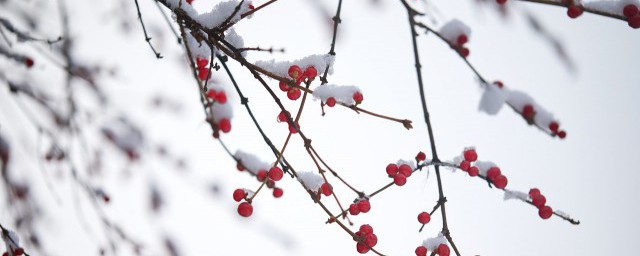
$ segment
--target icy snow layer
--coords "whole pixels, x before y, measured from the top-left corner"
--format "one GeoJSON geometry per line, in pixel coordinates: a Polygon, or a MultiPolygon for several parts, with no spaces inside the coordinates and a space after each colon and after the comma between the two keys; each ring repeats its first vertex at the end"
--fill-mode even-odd
{"type": "Polygon", "coordinates": [[[596,10],[612,14],[623,16],[623,10],[626,5],[631,4],[635,5],[640,7],[640,0],[626,0],[610,1],[604,0],[602,1],[583,1],[582,4],[585,8],[590,9],[596,10]]]}
{"type": "Polygon", "coordinates": [[[319,175],[315,173],[311,172],[299,172],[297,173],[298,177],[298,181],[299,180],[303,183],[306,188],[312,191],[317,192],[318,192],[321,186],[324,182],[324,179],[319,175]]]}
{"type": "Polygon", "coordinates": [[[495,167],[498,166],[494,163],[489,161],[481,161],[477,160],[479,161],[474,162],[474,166],[475,166],[478,168],[479,172],[479,174],[486,177],[487,172],[491,167],[495,167]]]}
{"type": "Polygon", "coordinates": [[[324,104],[328,98],[332,97],[338,102],[343,103],[347,105],[353,105],[356,103],[353,99],[353,94],[356,92],[362,92],[359,88],[355,86],[350,86],[328,85],[321,85],[314,90],[313,95],[315,99],[320,99],[324,104]]]}
{"type": "Polygon", "coordinates": [[[198,14],[198,12],[191,5],[186,2],[186,0],[166,0],[166,3],[167,1],[169,7],[173,10],[182,9],[188,16],[192,18],[196,18],[198,14]]]}
{"type": "MultiPolygon", "coordinates": [[[[186,33],[186,42],[190,50],[192,55],[191,57],[195,59],[196,58],[210,59],[212,54],[211,53],[211,48],[207,45],[205,41],[199,42],[192,36],[190,30],[187,29],[185,35],[186,33]]],[[[214,52],[215,54],[215,50],[214,48],[214,52]]]]}
{"type": "Polygon", "coordinates": [[[396,165],[399,166],[405,164],[409,166],[413,171],[414,169],[415,171],[416,167],[415,161],[411,160],[403,160],[401,159],[397,161],[396,165]]]}
{"type": "Polygon", "coordinates": [[[221,2],[214,6],[210,12],[203,13],[198,16],[194,19],[204,26],[211,29],[219,26],[233,14],[233,16],[230,20],[231,24],[238,22],[241,18],[240,16],[245,13],[251,10],[249,7],[252,3],[251,1],[244,1],[240,7],[240,9],[234,14],[236,7],[240,4],[240,1],[234,0],[227,1],[221,2]]]}
{"type": "Polygon", "coordinates": [[[235,158],[238,159],[247,170],[255,175],[257,175],[258,171],[262,170],[266,171],[270,169],[271,165],[267,163],[262,161],[256,156],[250,153],[245,152],[238,149],[234,155],[235,158]]]}
{"type": "Polygon", "coordinates": [[[329,66],[328,74],[333,74],[333,63],[335,58],[336,57],[328,54],[317,54],[315,55],[311,55],[298,60],[292,61],[277,61],[273,60],[265,61],[257,61],[255,65],[275,74],[281,77],[289,78],[288,73],[289,68],[293,65],[297,65],[304,71],[308,67],[313,66],[319,73],[323,73],[325,69],[329,66]]]}
{"type": "Polygon", "coordinates": [[[441,27],[439,32],[442,36],[444,38],[451,44],[457,44],[457,38],[461,35],[466,35],[469,39],[471,34],[471,29],[467,25],[456,19],[453,19],[441,27]]]}
{"type": "Polygon", "coordinates": [[[514,190],[504,189],[504,200],[517,199],[524,201],[528,201],[527,200],[529,196],[528,193],[523,192],[514,190]]]}
{"type": "MultiPolygon", "coordinates": [[[[234,48],[239,49],[243,48],[245,47],[243,38],[235,32],[235,29],[231,28],[226,32],[225,37],[226,41],[230,43],[234,48]]],[[[242,51],[241,54],[245,58],[247,54],[247,51],[242,51]]]]}
{"type": "Polygon", "coordinates": [[[435,251],[440,244],[448,244],[448,242],[441,232],[440,234],[439,232],[438,236],[432,238],[428,238],[423,242],[423,246],[427,248],[429,252],[430,251],[435,251]]]}
{"type": "Polygon", "coordinates": [[[486,86],[479,105],[479,110],[488,114],[493,115],[497,114],[505,102],[514,107],[517,112],[521,113],[525,105],[529,105],[533,106],[535,111],[534,122],[542,129],[548,132],[551,132],[548,127],[550,122],[555,121],[553,114],[552,114],[540,105],[536,103],[532,97],[525,93],[520,91],[507,89],[506,87],[500,88],[493,84],[489,84],[486,86]]]}

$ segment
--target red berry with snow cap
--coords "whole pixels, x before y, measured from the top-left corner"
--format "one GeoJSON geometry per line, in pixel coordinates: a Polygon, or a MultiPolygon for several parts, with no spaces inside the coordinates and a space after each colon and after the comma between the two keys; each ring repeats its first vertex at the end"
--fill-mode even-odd
{"type": "Polygon", "coordinates": [[[336,101],[334,97],[329,97],[328,99],[327,97],[326,104],[326,105],[330,107],[334,107],[336,103],[336,101]]]}
{"type": "Polygon", "coordinates": [[[426,155],[425,153],[421,151],[422,152],[419,152],[416,156],[416,160],[419,161],[425,161],[426,159],[426,155]]]}
{"type": "Polygon", "coordinates": [[[209,69],[204,67],[200,67],[202,68],[198,68],[198,78],[203,81],[208,79],[209,75],[209,69]]]}
{"type": "Polygon", "coordinates": [[[463,34],[462,34],[458,36],[456,41],[459,46],[461,46],[468,42],[468,38],[467,35],[463,34]]]}
{"type": "Polygon", "coordinates": [[[198,68],[203,68],[207,66],[209,62],[209,60],[205,58],[201,58],[197,57],[196,60],[196,64],[198,68]]]}
{"type": "Polygon", "coordinates": [[[267,171],[265,170],[259,170],[256,175],[257,179],[262,182],[266,180],[267,176],[267,171]]]}
{"type": "Polygon", "coordinates": [[[224,133],[228,133],[231,129],[231,124],[229,119],[223,118],[225,119],[221,119],[218,125],[218,126],[224,133]]]}
{"type": "Polygon", "coordinates": [[[424,225],[425,224],[429,223],[431,218],[429,213],[425,212],[423,212],[419,214],[418,217],[417,216],[419,222],[424,225]]]}
{"type": "Polygon", "coordinates": [[[290,66],[288,73],[290,77],[296,79],[303,74],[303,73],[300,67],[296,65],[290,66]]]}
{"type": "Polygon", "coordinates": [[[274,181],[278,181],[282,179],[284,174],[282,170],[279,167],[275,166],[270,169],[268,175],[269,173],[269,178],[274,181]]]}
{"type": "Polygon", "coordinates": [[[559,124],[557,122],[553,121],[551,123],[550,122],[548,127],[553,133],[557,132],[559,128],[559,124]]]}
{"type": "Polygon", "coordinates": [[[501,175],[501,170],[497,167],[494,166],[494,167],[489,168],[489,169],[486,174],[487,179],[490,179],[488,180],[493,181],[497,176],[501,175]]]}
{"type": "Polygon", "coordinates": [[[410,177],[412,173],[412,170],[410,166],[406,164],[403,164],[399,166],[398,172],[406,177],[410,177]]]}
{"type": "Polygon", "coordinates": [[[311,66],[306,68],[303,74],[307,79],[312,80],[317,76],[317,71],[315,67],[311,66]]]}
{"type": "Polygon", "coordinates": [[[219,91],[215,96],[215,101],[221,104],[225,104],[227,102],[227,98],[225,92],[223,91],[219,91]]]}
{"type": "Polygon", "coordinates": [[[333,188],[332,187],[329,183],[323,183],[320,189],[323,195],[324,194],[326,196],[330,196],[332,193],[333,188]]]}
{"type": "Polygon", "coordinates": [[[238,207],[237,211],[240,216],[244,217],[248,217],[252,215],[253,209],[252,205],[251,204],[247,202],[242,202],[238,207]]]}
{"type": "Polygon", "coordinates": [[[535,116],[535,111],[533,106],[529,104],[528,104],[523,107],[522,112],[521,114],[529,121],[533,120],[534,114],[535,116]]]}
{"type": "Polygon", "coordinates": [[[470,163],[467,161],[463,161],[459,164],[459,168],[464,171],[468,171],[470,167],[470,163]]]}
{"type": "Polygon", "coordinates": [[[639,10],[637,6],[633,4],[627,4],[623,9],[623,13],[625,17],[630,18],[631,18],[639,14],[639,10]]]}
{"type": "Polygon", "coordinates": [[[361,92],[357,91],[359,92],[355,92],[352,96],[353,100],[357,103],[355,104],[360,104],[363,100],[363,96],[361,92]]]}
{"type": "Polygon", "coordinates": [[[237,202],[238,202],[245,198],[246,194],[246,192],[242,189],[236,189],[233,193],[233,199],[237,202]]]}
{"type": "Polygon", "coordinates": [[[472,162],[476,161],[478,156],[477,155],[476,151],[473,149],[466,149],[463,154],[466,161],[471,162],[472,162]]]}

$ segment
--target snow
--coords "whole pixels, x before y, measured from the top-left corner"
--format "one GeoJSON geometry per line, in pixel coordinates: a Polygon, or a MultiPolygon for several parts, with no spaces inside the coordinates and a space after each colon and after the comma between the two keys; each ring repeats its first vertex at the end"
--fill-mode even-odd
{"type": "Polygon", "coordinates": [[[412,170],[414,170],[416,169],[416,165],[414,160],[410,160],[406,161],[408,160],[399,159],[396,164],[397,165],[399,166],[405,164],[411,167],[412,170]]]}
{"type": "MultiPolygon", "coordinates": [[[[237,34],[233,28],[231,28],[226,32],[225,36],[225,40],[228,42],[237,49],[243,48],[245,47],[243,38],[237,34]]],[[[247,51],[242,51],[241,54],[245,58],[247,54],[247,51]]]]}
{"type": "Polygon", "coordinates": [[[186,0],[166,0],[167,3],[170,9],[174,11],[178,9],[182,9],[188,16],[194,19],[198,16],[198,12],[194,9],[194,7],[186,2],[186,0]]]}
{"type": "Polygon", "coordinates": [[[435,251],[440,244],[448,244],[448,242],[446,238],[444,237],[442,233],[439,233],[438,236],[430,238],[427,238],[427,239],[423,241],[423,246],[427,248],[429,252],[430,251],[435,251]]]}
{"type": "Polygon", "coordinates": [[[265,171],[270,169],[271,165],[261,160],[256,156],[250,153],[245,152],[241,150],[237,150],[234,156],[247,170],[255,175],[257,175],[258,171],[262,170],[266,170],[265,171]]]}
{"type": "Polygon", "coordinates": [[[486,176],[487,171],[492,167],[498,166],[494,163],[489,161],[481,161],[477,160],[479,161],[474,162],[474,166],[476,166],[479,170],[479,174],[483,176],[486,176]]]}
{"type": "Polygon", "coordinates": [[[139,152],[139,150],[142,146],[144,141],[143,135],[141,131],[126,120],[126,119],[121,118],[114,121],[109,122],[102,127],[102,132],[109,137],[117,147],[124,151],[129,152],[139,152]]]}
{"type": "Polygon", "coordinates": [[[488,84],[486,87],[479,104],[479,110],[486,113],[490,115],[495,115],[500,111],[506,100],[505,91],[500,88],[494,84],[488,84]]]}
{"type": "Polygon", "coordinates": [[[528,201],[527,200],[529,196],[528,193],[523,192],[514,190],[504,189],[504,200],[517,199],[524,201],[528,201]]]}
{"type": "Polygon", "coordinates": [[[230,20],[231,24],[238,22],[241,18],[240,16],[245,13],[251,10],[249,7],[252,3],[251,1],[244,1],[240,7],[239,11],[234,14],[236,8],[240,3],[240,1],[236,0],[227,1],[221,2],[215,5],[211,11],[198,15],[195,19],[196,21],[207,28],[211,29],[219,26],[233,14],[233,16],[230,20]]]}
{"type": "Polygon", "coordinates": [[[313,92],[314,99],[320,99],[324,104],[328,98],[333,97],[337,102],[342,103],[348,105],[354,105],[355,102],[352,95],[356,92],[362,92],[358,87],[354,86],[344,86],[336,85],[330,84],[332,85],[322,85],[317,87],[313,92]]]}
{"type": "Polygon", "coordinates": [[[585,8],[604,12],[621,16],[623,16],[623,10],[625,6],[629,4],[633,4],[640,7],[640,0],[625,0],[611,1],[603,0],[601,1],[595,1],[583,2],[582,4],[585,8]]]}
{"type": "Polygon", "coordinates": [[[441,27],[439,32],[443,38],[451,44],[457,44],[457,38],[461,35],[466,35],[469,39],[471,34],[471,29],[465,24],[457,19],[453,19],[441,27]]]}
{"type": "Polygon", "coordinates": [[[308,67],[313,66],[318,72],[318,74],[322,74],[328,65],[329,67],[328,74],[333,74],[333,63],[336,57],[328,54],[315,54],[317,55],[312,55],[293,61],[278,61],[274,60],[264,61],[257,61],[255,65],[264,69],[281,77],[288,78],[288,72],[289,68],[293,65],[297,65],[304,71],[308,67]]]}
{"type": "MultiPolygon", "coordinates": [[[[203,58],[210,59],[212,54],[211,53],[211,48],[207,45],[205,41],[199,42],[192,36],[190,30],[186,29],[186,42],[191,52],[192,56],[192,58],[203,58]]],[[[214,54],[215,52],[215,47],[214,49],[214,54]]]]}
{"type": "Polygon", "coordinates": [[[324,180],[320,175],[313,172],[298,172],[297,175],[298,180],[308,189],[315,192],[318,192],[321,186],[325,181],[324,180]]]}
{"type": "Polygon", "coordinates": [[[217,123],[221,120],[223,119],[227,119],[231,120],[233,116],[233,113],[231,104],[222,104],[216,103],[212,105],[211,110],[213,119],[215,123],[217,123]]]}

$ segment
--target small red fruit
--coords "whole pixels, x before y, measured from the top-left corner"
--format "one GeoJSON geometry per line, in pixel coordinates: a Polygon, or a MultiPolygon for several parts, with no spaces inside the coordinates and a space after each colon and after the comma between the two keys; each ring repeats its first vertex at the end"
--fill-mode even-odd
{"type": "Polygon", "coordinates": [[[448,246],[449,245],[444,244],[440,244],[437,249],[437,254],[441,256],[449,256],[450,254],[450,250],[448,246]]]}
{"type": "Polygon", "coordinates": [[[209,62],[209,60],[205,58],[201,58],[197,57],[196,60],[196,64],[198,68],[202,68],[206,67],[209,62]]]}
{"type": "Polygon", "coordinates": [[[369,250],[369,248],[364,244],[360,242],[358,242],[356,248],[359,253],[364,254],[368,252],[369,250]]]}
{"type": "Polygon", "coordinates": [[[301,93],[300,89],[295,88],[291,88],[287,93],[287,97],[291,100],[295,100],[294,101],[298,99],[301,95],[301,93]]]}
{"type": "Polygon", "coordinates": [[[209,76],[209,69],[204,67],[200,67],[202,68],[198,68],[198,78],[203,81],[206,80],[209,76]]]}
{"type": "Polygon", "coordinates": [[[524,106],[522,110],[522,115],[528,120],[532,120],[534,115],[535,115],[535,111],[533,106],[529,104],[528,104],[524,106]]]}
{"type": "Polygon", "coordinates": [[[566,131],[559,131],[557,134],[559,138],[563,139],[565,138],[567,134],[566,135],[566,131]]]}
{"type": "Polygon", "coordinates": [[[559,124],[557,122],[553,121],[549,124],[548,128],[554,133],[557,132],[559,128],[559,124]]]}
{"type": "Polygon", "coordinates": [[[244,217],[248,217],[252,215],[253,209],[252,205],[251,204],[247,202],[242,202],[238,207],[237,211],[240,216],[244,217]]]}
{"type": "Polygon", "coordinates": [[[329,97],[328,99],[327,97],[326,104],[326,105],[330,107],[334,107],[336,103],[336,101],[334,97],[329,97]]]}
{"type": "Polygon", "coordinates": [[[275,181],[274,181],[270,179],[266,181],[266,183],[267,187],[272,189],[273,188],[275,187],[275,181]]]}
{"type": "Polygon", "coordinates": [[[464,171],[468,171],[470,167],[470,163],[467,161],[463,161],[459,164],[459,168],[464,171]]]}
{"type": "Polygon", "coordinates": [[[407,180],[405,175],[398,173],[400,174],[395,175],[394,178],[394,182],[396,185],[401,186],[405,185],[407,180]]]}
{"type": "Polygon", "coordinates": [[[357,205],[355,204],[351,204],[349,207],[349,213],[352,215],[358,215],[360,212],[357,205]]]}
{"type": "Polygon", "coordinates": [[[429,223],[431,218],[428,212],[423,212],[418,215],[418,220],[422,225],[429,223]]]}
{"type": "Polygon", "coordinates": [[[468,42],[468,38],[467,35],[463,34],[457,37],[457,41],[456,41],[459,46],[461,46],[468,42]]]}
{"type": "Polygon", "coordinates": [[[479,172],[479,169],[477,167],[473,166],[469,168],[468,173],[471,177],[473,177],[478,176],[479,172]]]}
{"type": "MultiPolygon", "coordinates": [[[[296,134],[298,131],[293,125],[289,124],[289,128],[288,126],[290,133],[296,134]]],[[[298,126],[299,129],[299,124],[297,124],[295,125],[298,126]]]]}
{"type": "Polygon", "coordinates": [[[27,57],[25,60],[25,62],[24,62],[27,67],[30,68],[34,65],[34,63],[33,59],[27,57]]]}
{"type": "Polygon", "coordinates": [[[502,89],[504,86],[503,82],[501,81],[495,81],[492,83],[498,87],[498,88],[502,89]]]}
{"type": "Polygon", "coordinates": [[[416,256],[426,256],[428,251],[427,252],[427,248],[423,246],[420,246],[416,248],[415,252],[416,256]]]}
{"type": "Polygon", "coordinates": [[[508,182],[508,180],[506,176],[502,175],[498,175],[498,176],[494,178],[493,182],[496,187],[502,189],[503,189],[507,186],[508,182]]]}
{"type": "Polygon", "coordinates": [[[501,5],[505,4],[507,1],[508,0],[496,0],[497,3],[501,5]]]}
{"type": "Polygon", "coordinates": [[[190,4],[195,0],[186,0],[187,3],[190,4]]]}
{"type": "Polygon", "coordinates": [[[219,103],[220,104],[225,104],[227,102],[227,98],[225,92],[223,91],[219,91],[215,96],[215,101],[219,103]]]}
{"type": "Polygon", "coordinates": [[[548,206],[544,206],[544,207],[539,208],[539,216],[543,219],[548,219],[552,216],[553,212],[552,208],[548,206]]]}
{"type": "Polygon", "coordinates": [[[16,248],[13,253],[14,255],[15,256],[20,256],[24,254],[24,249],[20,247],[18,248],[16,248]]]}
{"type": "Polygon", "coordinates": [[[352,97],[356,103],[356,104],[360,104],[363,100],[363,96],[361,92],[357,91],[359,92],[355,92],[352,96],[352,97]]]}
{"type": "Polygon", "coordinates": [[[302,71],[299,66],[295,65],[289,67],[288,73],[290,77],[295,79],[299,77],[299,76],[303,74],[302,71]]]}
{"type": "Polygon", "coordinates": [[[248,6],[250,10],[254,10],[256,8],[254,6],[250,4],[249,6],[248,6]]]}
{"type": "Polygon", "coordinates": [[[501,170],[497,167],[493,166],[495,167],[491,167],[487,172],[486,177],[491,181],[493,181],[497,176],[501,175],[501,170]]]}
{"type": "Polygon", "coordinates": [[[403,164],[399,166],[399,168],[398,172],[406,177],[410,177],[412,173],[412,170],[410,166],[406,164],[403,164]]]}
{"type": "Polygon", "coordinates": [[[238,202],[245,198],[246,194],[246,192],[242,189],[236,189],[233,193],[233,199],[237,202],[238,202]]]}
{"type": "Polygon", "coordinates": [[[281,111],[278,116],[277,119],[278,122],[286,122],[287,120],[287,115],[285,111],[281,111]]]}
{"type": "Polygon", "coordinates": [[[365,244],[370,247],[374,247],[377,244],[378,240],[376,235],[372,233],[370,234],[365,235],[365,244]]]}
{"type": "Polygon", "coordinates": [[[278,181],[282,179],[284,174],[282,170],[279,167],[275,166],[271,168],[268,173],[270,179],[274,181],[278,181]]]}
{"type": "Polygon", "coordinates": [[[218,126],[224,133],[228,133],[231,129],[231,125],[230,120],[225,118],[225,119],[220,120],[218,126]]]}
{"type": "Polygon", "coordinates": [[[529,197],[533,199],[534,198],[537,196],[541,195],[541,193],[539,189],[537,188],[531,188],[528,194],[529,194],[529,197]]]}
{"type": "Polygon", "coordinates": [[[463,154],[466,161],[472,162],[476,161],[478,156],[477,155],[476,151],[473,149],[467,149],[469,150],[465,150],[463,154]]]}
{"type": "Polygon", "coordinates": [[[426,155],[425,153],[421,151],[422,152],[419,152],[416,156],[416,160],[419,161],[425,161],[426,159],[426,155]]]}
{"type": "Polygon", "coordinates": [[[207,98],[211,99],[215,99],[217,94],[217,91],[212,89],[209,89],[206,93],[207,98]]]}
{"type": "Polygon", "coordinates": [[[312,80],[317,76],[317,71],[314,66],[309,66],[311,67],[306,68],[303,74],[307,79],[312,80]]]}
{"type": "Polygon", "coordinates": [[[370,225],[366,224],[360,226],[359,230],[362,234],[363,235],[369,234],[373,234],[373,229],[370,225]]]}
{"type": "Polygon", "coordinates": [[[632,4],[629,4],[624,7],[623,12],[624,16],[628,18],[631,18],[637,15],[638,15],[639,11],[638,7],[636,5],[632,4]]]}
{"type": "Polygon", "coordinates": [[[567,10],[567,14],[570,18],[574,19],[582,15],[583,11],[584,10],[580,7],[574,5],[570,5],[567,10]]]}
{"type": "Polygon", "coordinates": [[[331,185],[328,183],[323,183],[320,189],[323,195],[324,194],[326,196],[330,196],[332,193],[332,185],[331,185]]]}
{"type": "Polygon", "coordinates": [[[389,176],[390,177],[394,177],[398,172],[398,166],[395,164],[388,164],[386,168],[386,171],[389,176]]]}
{"type": "Polygon", "coordinates": [[[367,200],[362,200],[358,202],[357,205],[358,210],[362,213],[367,213],[371,208],[370,202],[367,200]]]}
{"type": "Polygon", "coordinates": [[[461,56],[465,58],[469,56],[470,54],[470,50],[468,48],[464,47],[460,48],[459,52],[461,56]]]}
{"type": "Polygon", "coordinates": [[[634,16],[628,19],[628,25],[633,28],[636,29],[640,28],[640,14],[635,16],[634,16]]]}
{"type": "Polygon", "coordinates": [[[277,188],[277,187],[273,189],[273,195],[275,198],[279,198],[282,197],[283,193],[283,190],[281,188],[277,188]]]}
{"type": "Polygon", "coordinates": [[[279,87],[281,91],[286,92],[290,90],[290,86],[285,82],[281,81],[279,83],[279,87]]]}
{"type": "Polygon", "coordinates": [[[542,195],[539,195],[535,197],[532,199],[533,206],[534,205],[538,208],[539,208],[543,207],[546,203],[546,197],[542,195]]]}
{"type": "Polygon", "coordinates": [[[267,171],[265,170],[259,170],[257,173],[256,178],[257,176],[258,181],[261,181],[262,182],[266,180],[267,176],[267,171]]]}

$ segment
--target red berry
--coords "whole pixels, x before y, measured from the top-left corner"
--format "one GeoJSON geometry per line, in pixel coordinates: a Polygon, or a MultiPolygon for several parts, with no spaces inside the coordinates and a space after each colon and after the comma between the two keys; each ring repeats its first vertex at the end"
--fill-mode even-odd
{"type": "Polygon", "coordinates": [[[568,7],[567,14],[570,18],[574,19],[578,17],[583,14],[583,9],[580,7],[573,5],[572,5],[568,7]]]}
{"type": "Polygon", "coordinates": [[[356,104],[360,104],[363,100],[363,96],[361,92],[357,91],[359,92],[355,92],[352,96],[352,97],[356,103],[356,104]]]}
{"type": "Polygon", "coordinates": [[[430,222],[431,217],[430,217],[429,213],[425,212],[423,212],[418,215],[418,221],[422,224],[426,224],[430,222]]]}
{"type": "Polygon", "coordinates": [[[460,48],[459,52],[461,56],[465,58],[469,56],[470,52],[471,51],[467,48],[465,47],[461,47],[463,48],[460,48]]]}
{"type": "Polygon", "coordinates": [[[463,161],[459,164],[459,168],[464,171],[468,171],[470,167],[470,163],[467,161],[463,161]]]}
{"type": "Polygon", "coordinates": [[[282,197],[283,194],[283,190],[280,188],[276,188],[278,187],[274,188],[273,192],[273,196],[276,198],[278,198],[282,197]]]}
{"type": "Polygon", "coordinates": [[[215,99],[217,95],[217,91],[212,89],[209,89],[206,93],[207,98],[214,99],[215,99]]]}
{"type": "Polygon", "coordinates": [[[190,4],[194,1],[192,0],[186,0],[187,3],[190,4]]]}
{"type": "Polygon", "coordinates": [[[367,200],[362,200],[358,202],[357,205],[358,210],[362,213],[366,213],[371,210],[370,202],[367,200]]]}
{"type": "Polygon", "coordinates": [[[459,46],[461,46],[468,42],[468,38],[467,35],[463,34],[457,37],[457,41],[456,41],[459,46]]]}
{"type": "Polygon", "coordinates": [[[290,77],[295,79],[299,77],[299,76],[303,74],[302,71],[299,66],[295,65],[289,67],[288,73],[290,77]]]}
{"type": "Polygon", "coordinates": [[[499,81],[494,81],[493,84],[497,86],[497,87],[501,89],[501,88],[505,87],[504,86],[503,82],[499,81]]]}
{"type": "Polygon", "coordinates": [[[628,18],[631,18],[637,15],[638,15],[639,11],[638,7],[636,5],[632,4],[629,4],[624,7],[623,12],[624,16],[628,18]]]}
{"type": "Polygon", "coordinates": [[[636,15],[628,19],[628,25],[633,28],[636,29],[640,28],[640,15],[636,15]]]}
{"type": "Polygon", "coordinates": [[[332,185],[331,185],[328,183],[323,183],[320,188],[323,195],[324,194],[326,196],[330,196],[332,193],[332,185]]]}
{"type": "Polygon", "coordinates": [[[317,71],[314,66],[309,66],[311,67],[306,68],[303,74],[304,76],[310,80],[313,80],[317,75],[317,71]]]}
{"type": "Polygon", "coordinates": [[[225,119],[220,120],[218,126],[224,133],[228,133],[231,129],[231,125],[230,120],[225,118],[225,119]]]}
{"type": "Polygon", "coordinates": [[[349,207],[349,213],[352,215],[358,215],[360,212],[357,205],[355,204],[351,204],[349,207]]]}
{"type": "Polygon", "coordinates": [[[376,235],[372,233],[370,234],[365,235],[365,244],[370,247],[374,247],[377,244],[378,240],[376,235]]]}
{"type": "Polygon", "coordinates": [[[532,120],[534,115],[535,115],[535,111],[533,106],[529,104],[528,104],[524,106],[522,110],[522,115],[528,120],[532,120]]]}
{"type": "Polygon", "coordinates": [[[256,178],[257,176],[258,181],[261,181],[262,182],[266,180],[267,176],[267,171],[265,170],[259,170],[257,173],[256,178]]]}
{"type": "Polygon", "coordinates": [[[19,247],[20,248],[17,248],[15,249],[13,254],[15,255],[13,256],[20,256],[24,254],[24,249],[19,247]]]}
{"type": "Polygon", "coordinates": [[[286,122],[287,120],[287,115],[285,111],[281,111],[278,116],[277,119],[278,122],[286,122]]]}
{"type": "Polygon", "coordinates": [[[539,208],[543,207],[546,203],[546,197],[542,195],[537,195],[539,196],[535,196],[532,200],[533,205],[534,205],[538,208],[539,208]]]}
{"type": "Polygon", "coordinates": [[[242,202],[238,207],[237,211],[240,216],[247,217],[251,216],[253,211],[253,208],[251,204],[247,202],[242,202]]]}
{"type": "Polygon", "coordinates": [[[402,174],[398,173],[400,174],[395,175],[394,178],[394,183],[399,186],[402,186],[406,184],[406,176],[402,174]]]}
{"type": "Polygon", "coordinates": [[[479,169],[477,167],[473,166],[468,169],[468,174],[472,177],[478,176],[479,172],[479,169]]]}
{"type": "Polygon", "coordinates": [[[564,139],[566,136],[567,135],[565,131],[559,131],[557,134],[559,138],[564,139]]]}
{"type": "Polygon", "coordinates": [[[497,3],[501,5],[505,4],[507,1],[508,0],[496,0],[497,3]]]}
{"type": "Polygon", "coordinates": [[[253,10],[256,8],[254,6],[250,4],[248,7],[249,7],[249,9],[253,10]]]}
{"type": "Polygon", "coordinates": [[[501,175],[501,170],[497,167],[493,166],[495,167],[492,167],[487,171],[486,176],[490,181],[493,181],[497,176],[501,175]]]}
{"type": "Polygon", "coordinates": [[[209,76],[209,69],[204,67],[200,67],[202,68],[198,68],[198,78],[203,81],[206,80],[209,76]]]}
{"type": "Polygon", "coordinates": [[[386,171],[389,176],[390,177],[391,177],[395,176],[398,172],[398,166],[395,164],[388,164],[386,168],[386,171]]]}
{"type": "Polygon", "coordinates": [[[553,132],[557,132],[559,127],[559,124],[557,122],[553,121],[549,124],[548,128],[553,132]]]}
{"type": "Polygon", "coordinates": [[[275,186],[275,181],[274,181],[270,179],[266,181],[266,184],[268,188],[274,188],[275,186]]]}
{"type": "Polygon", "coordinates": [[[369,248],[364,244],[360,242],[358,242],[356,248],[359,253],[364,254],[368,252],[369,250],[369,248]]]}
{"type": "MultiPolygon", "coordinates": [[[[290,133],[296,134],[298,131],[293,125],[289,124],[289,128],[288,126],[290,133]]],[[[297,124],[295,125],[298,126],[299,129],[299,124],[297,124]]]]}
{"type": "Polygon", "coordinates": [[[285,82],[281,81],[279,83],[279,87],[281,91],[286,92],[290,90],[290,86],[285,82]]]}
{"type": "Polygon", "coordinates": [[[398,172],[406,177],[410,177],[412,173],[412,170],[410,166],[406,164],[403,164],[399,166],[399,168],[398,172]]]}
{"type": "Polygon", "coordinates": [[[238,161],[236,167],[238,171],[244,171],[245,169],[245,167],[239,162],[238,161]]]}
{"type": "Polygon", "coordinates": [[[209,60],[205,58],[201,58],[197,57],[196,60],[196,64],[198,68],[203,68],[207,66],[209,62],[209,60]]]}
{"type": "Polygon", "coordinates": [[[287,92],[287,96],[290,100],[294,100],[294,101],[298,99],[301,95],[301,91],[300,90],[296,88],[292,88],[287,92]]]}
{"type": "Polygon", "coordinates": [[[245,198],[246,194],[246,192],[242,189],[236,189],[233,193],[233,199],[237,202],[238,202],[245,198]]]}
{"type": "Polygon", "coordinates": [[[476,151],[473,149],[467,149],[469,150],[465,150],[463,154],[466,161],[472,162],[476,161],[478,156],[477,155],[476,151]]]}
{"type": "Polygon", "coordinates": [[[362,234],[363,235],[369,234],[373,234],[373,229],[370,225],[366,224],[360,226],[359,230],[362,234]]]}
{"type": "Polygon", "coordinates": [[[221,91],[217,93],[215,97],[215,101],[221,104],[225,104],[227,102],[227,98],[225,92],[223,91],[221,91]]]}
{"type": "Polygon", "coordinates": [[[534,198],[537,196],[541,195],[541,193],[539,189],[537,188],[533,188],[531,189],[530,189],[529,193],[529,197],[533,199],[534,198]]]}
{"type": "Polygon", "coordinates": [[[426,159],[426,155],[425,153],[421,151],[422,152],[419,152],[416,156],[416,160],[419,161],[425,161],[426,159]]]}
{"type": "Polygon", "coordinates": [[[1,255],[4,256],[8,256],[8,252],[5,252],[1,255]]]}
{"type": "Polygon", "coordinates": [[[423,246],[420,246],[416,248],[415,252],[416,256],[426,256],[428,251],[427,252],[427,248],[423,246]]]}
{"type": "Polygon", "coordinates": [[[440,244],[437,249],[437,254],[441,256],[449,256],[450,254],[450,250],[448,246],[449,245],[444,244],[440,244]]]}
{"type": "Polygon", "coordinates": [[[269,178],[274,181],[278,181],[282,179],[284,174],[282,170],[279,167],[275,166],[270,169],[268,175],[269,173],[269,178]]]}
{"type": "Polygon", "coordinates": [[[544,206],[544,207],[539,208],[539,213],[538,211],[539,216],[543,219],[548,219],[552,216],[553,212],[552,208],[548,206],[544,206]]]}
{"type": "Polygon", "coordinates": [[[327,97],[326,104],[326,105],[330,107],[334,107],[336,103],[336,101],[334,97],[329,97],[328,99],[327,97]]]}
{"type": "Polygon", "coordinates": [[[30,68],[34,65],[34,63],[33,59],[27,57],[25,60],[25,62],[24,62],[27,67],[30,68]]]}
{"type": "Polygon", "coordinates": [[[498,176],[494,178],[493,182],[496,187],[502,189],[503,189],[507,186],[508,182],[508,180],[506,176],[502,175],[498,175],[498,176]]]}

